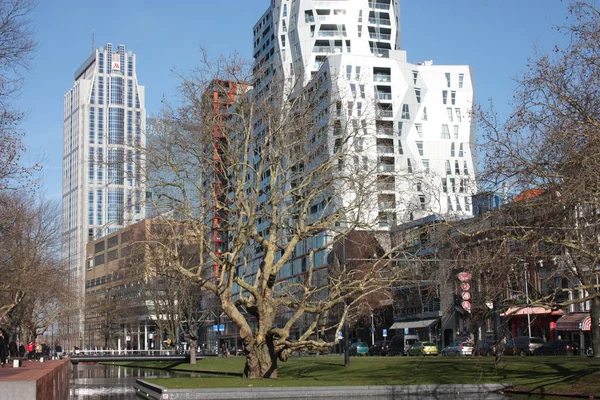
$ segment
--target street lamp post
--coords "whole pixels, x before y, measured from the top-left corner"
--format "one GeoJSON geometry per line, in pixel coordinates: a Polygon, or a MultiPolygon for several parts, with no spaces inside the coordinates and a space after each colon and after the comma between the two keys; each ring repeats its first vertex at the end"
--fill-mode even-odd
{"type": "Polygon", "coordinates": [[[528,336],[531,337],[531,322],[529,301],[528,290],[527,270],[526,263],[524,266],[524,280],[525,290],[526,300],[527,316],[528,336]]]}
{"type": "Polygon", "coordinates": [[[371,337],[372,343],[370,344],[374,345],[374,334],[375,330],[374,323],[374,316],[372,311],[371,313],[371,337]]]}

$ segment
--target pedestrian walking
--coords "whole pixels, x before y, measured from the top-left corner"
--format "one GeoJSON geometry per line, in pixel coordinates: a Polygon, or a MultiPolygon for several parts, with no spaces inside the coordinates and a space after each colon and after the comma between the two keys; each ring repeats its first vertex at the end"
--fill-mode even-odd
{"type": "Polygon", "coordinates": [[[19,352],[19,357],[22,358],[25,356],[26,350],[25,346],[21,343],[19,346],[18,350],[19,352]]]}
{"type": "Polygon", "coordinates": [[[11,357],[17,357],[17,353],[18,349],[16,342],[13,340],[14,341],[10,341],[8,349],[9,349],[10,358],[11,357]]]}
{"type": "Polygon", "coordinates": [[[43,347],[41,343],[37,343],[37,341],[35,347],[36,359],[39,360],[42,356],[43,347]]]}
{"type": "Polygon", "coordinates": [[[0,363],[2,368],[6,362],[8,353],[8,347],[6,339],[4,336],[3,332],[0,328],[0,363]]]}
{"type": "Polygon", "coordinates": [[[35,346],[33,342],[29,342],[27,346],[27,356],[29,360],[32,360],[34,358],[35,346]]]}

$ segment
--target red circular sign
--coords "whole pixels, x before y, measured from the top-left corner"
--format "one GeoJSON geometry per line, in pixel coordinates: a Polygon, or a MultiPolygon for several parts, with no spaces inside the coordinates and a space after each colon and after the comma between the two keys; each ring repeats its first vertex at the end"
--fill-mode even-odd
{"type": "Polygon", "coordinates": [[[468,301],[463,301],[462,304],[462,308],[468,311],[469,310],[471,309],[471,303],[468,301]]]}
{"type": "Polygon", "coordinates": [[[461,283],[461,288],[463,291],[467,291],[470,290],[470,284],[466,282],[462,282],[464,283],[461,283]]]}
{"type": "Polygon", "coordinates": [[[470,296],[471,297],[469,292],[463,292],[462,295],[462,300],[470,300],[470,296]]]}
{"type": "Polygon", "coordinates": [[[462,282],[470,281],[472,277],[472,275],[468,272],[465,271],[458,274],[458,279],[462,282]]]}

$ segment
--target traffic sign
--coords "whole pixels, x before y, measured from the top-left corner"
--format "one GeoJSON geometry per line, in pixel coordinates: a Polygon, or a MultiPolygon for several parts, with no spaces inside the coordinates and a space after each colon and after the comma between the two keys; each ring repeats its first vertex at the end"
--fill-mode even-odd
{"type": "Polygon", "coordinates": [[[383,329],[383,337],[387,337],[388,334],[387,329],[383,329]]]}

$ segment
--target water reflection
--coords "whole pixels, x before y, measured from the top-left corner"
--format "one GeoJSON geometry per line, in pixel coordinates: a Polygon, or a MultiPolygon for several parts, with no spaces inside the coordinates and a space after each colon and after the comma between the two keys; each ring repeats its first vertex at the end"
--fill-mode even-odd
{"type": "MultiPolygon", "coordinates": [[[[70,399],[75,400],[103,400],[116,399],[123,400],[136,399],[135,392],[133,386],[137,378],[152,377],[168,377],[176,375],[167,371],[106,365],[88,364],[81,364],[77,366],[77,377],[71,380],[71,390],[70,399]]],[[[179,377],[184,374],[178,374],[179,377]]]]}
{"type": "MultiPolygon", "coordinates": [[[[137,378],[187,376],[197,376],[197,374],[176,373],[160,370],[116,366],[110,365],[80,364],[77,368],[77,377],[71,380],[70,400],[126,400],[137,399],[133,386],[137,378]]],[[[420,400],[430,399],[447,400],[461,399],[461,400],[544,400],[566,399],[565,397],[543,396],[529,396],[525,395],[507,396],[495,393],[476,394],[462,393],[422,396],[394,396],[399,399],[420,400]]],[[[339,400],[339,396],[335,398],[319,398],[323,400],[339,400]]],[[[376,397],[376,399],[386,400],[386,397],[376,397]]]]}

